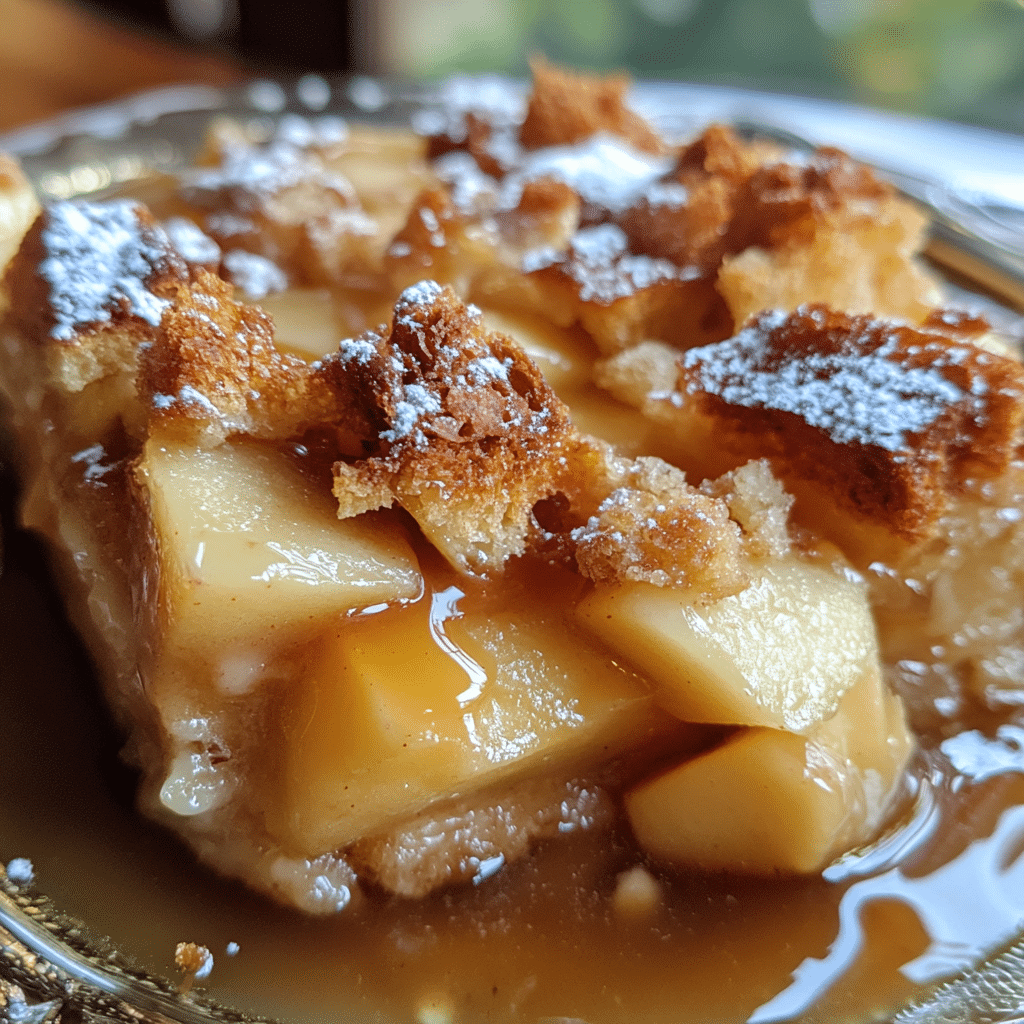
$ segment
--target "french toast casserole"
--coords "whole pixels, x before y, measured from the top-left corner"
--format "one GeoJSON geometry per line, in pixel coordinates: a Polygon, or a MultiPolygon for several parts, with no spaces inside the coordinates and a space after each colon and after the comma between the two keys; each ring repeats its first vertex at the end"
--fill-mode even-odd
{"type": "Polygon", "coordinates": [[[954,734],[975,712],[1014,707],[1024,691],[1024,371],[1017,355],[978,315],[947,308],[939,282],[918,263],[925,218],[869,170],[827,147],[802,159],[713,125],[684,145],[667,141],[627,105],[625,81],[578,76],[538,62],[525,104],[455,103],[403,133],[286,116],[263,136],[216,121],[195,167],[137,197],[55,202],[41,209],[14,162],[0,166],[0,379],[20,451],[24,522],[49,539],[72,617],[89,645],[139,778],[140,808],[181,835],[205,863],[306,912],[336,913],[364,889],[415,897],[492,874],[563,835],[627,822],[641,860],[658,872],[700,870],[775,876],[815,872],[900,824],[917,733],[954,734]]]}

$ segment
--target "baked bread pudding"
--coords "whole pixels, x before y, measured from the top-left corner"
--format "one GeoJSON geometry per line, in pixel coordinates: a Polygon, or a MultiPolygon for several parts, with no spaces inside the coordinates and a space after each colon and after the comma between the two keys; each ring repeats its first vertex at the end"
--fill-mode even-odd
{"type": "Polygon", "coordinates": [[[917,262],[926,221],[889,186],[833,148],[801,160],[715,125],[682,146],[663,138],[628,106],[624,80],[581,77],[538,62],[525,105],[447,104],[404,133],[285,117],[263,138],[229,122],[213,124],[196,167],[137,196],[38,205],[13,163],[0,164],[0,378],[21,452],[24,521],[50,540],[72,617],[90,646],[140,780],[140,808],[181,835],[205,863],[306,912],[336,913],[366,890],[419,898],[442,887],[486,879],[563,836],[627,821],[640,857],[661,868],[772,876],[814,873],[900,824],[917,732],[955,733],[972,716],[1019,704],[1024,674],[1024,368],[981,317],[946,308],[939,283],[917,262]]]}

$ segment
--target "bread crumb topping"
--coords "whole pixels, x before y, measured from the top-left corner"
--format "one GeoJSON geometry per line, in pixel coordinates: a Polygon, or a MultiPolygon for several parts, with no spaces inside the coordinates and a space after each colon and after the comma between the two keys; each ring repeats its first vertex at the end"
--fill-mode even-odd
{"type": "Polygon", "coordinates": [[[39,273],[49,285],[49,308],[54,322],[49,335],[59,341],[71,341],[82,328],[110,321],[114,309],[120,309],[156,327],[169,301],[153,293],[148,286],[153,277],[164,272],[174,258],[169,239],[161,228],[140,218],[141,205],[131,200],[116,200],[104,203],[59,202],[48,208],[41,236],[46,255],[38,265],[39,273]]]}

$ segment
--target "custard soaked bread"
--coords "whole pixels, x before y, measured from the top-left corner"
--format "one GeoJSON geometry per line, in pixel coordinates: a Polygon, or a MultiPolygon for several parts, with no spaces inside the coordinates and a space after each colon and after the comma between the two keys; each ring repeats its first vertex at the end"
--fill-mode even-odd
{"type": "Polygon", "coordinates": [[[832,149],[797,165],[716,125],[683,147],[669,143],[627,106],[624,81],[586,79],[539,63],[528,104],[425,110],[426,138],[285,117],[267,139],[216,123],[196,166],[144,206],[131,198],[51,205],[29,225],[32,193],[12,169],[0,219],[12,252],[0,295],[2,381],[23,452],[24,520],[51,539],[73,616],[90,643],[140,777],[141,808],[182,835],[208,864],[310,912],[340,911],[363,884],[410,896],[492,873],[548,839],[629,819],[641,852],[668,865],[761,874],[811,872],[874,838],[898,811],[913,740],[898,687],[913,672],[934,678],[963,705],[1011,701],[1024,657],[1021,423],[1024,371],[980,320],[940,309],[939,288],[915,262],[924,220],[871,173],[832,149]]]}

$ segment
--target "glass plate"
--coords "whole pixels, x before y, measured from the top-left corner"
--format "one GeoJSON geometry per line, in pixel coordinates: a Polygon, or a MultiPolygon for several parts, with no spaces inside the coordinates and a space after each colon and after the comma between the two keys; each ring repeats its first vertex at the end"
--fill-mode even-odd
{"type": "MultiPolygon", "coordinates": [[[[4,476],[5,571],[0,579],[0,808],[0,865],[20,856],[32,860],[36,881],[18,886],[0,873],[0,1020],[30,1022],[64,1019],[204,1022],[240,1018],[223,1003],[300,1024],[334,1020],[438,1022],[507,1019],[480,1006],[467,1010],[450,1001],[442,974],[420,984],[417,997],[387,1010],[389,987],[401,987],[405,962],[429,943],[438,919],[396,912],[377,956],[349,956],[360,944],[359,920],[310,920],[262,900],[198,868],[177,841],[139,818],[132,809],[133,778],[116,762],[116,737],[100,704],[88,662],[48,580],[40,544],[13,524],[13,481],[4,476]],[[174,978],[174,948],[180,940],[208,946],[217,961],[206,992],[180,998],[174,978]],[[13,984],[20,984],[29,998],[21,1003],[13,984]],[[358,965],[376,963],[372,979],[358,965]]],[[[15,152],[44,199],[90,196],[157,178],[189,163],[211,117],[232,116],[259,133],[287,114],[349,118],[381,125],[406,125],[413,110],[442,99],[445,87],[412,89],[369,79],[333,83],[307,75],[293,81],[261,81],[239,88],[175,87],[71,114],[0,137],[0,150],[15,152]]],[[[637,86],[636,104],[668,134],[683,137],[711,119],[778,124],[813,140],[834,142],[898,171],[936,178],[963,193],[1012,212],[1015,195],[1024,194],[1024,173],[984,168],[1024,168],[1024,138],[818,101],[729,89],[646,82],[637,86]]],[[[1010,808],[997,814],[980,799],[977,843],[953,861],[969,876],[973,856],[998,860],[1010,880],[989,916],[989,928],[966,935],[932,921],[933,941],[894,968],[892,1001],[931,991],[929,984],[1012,942],[1024,913],[1024,882],[1019,855],[1024,832],[1024,787],[1008,776],[999,800],[1010,808]]],[[[890,851],[882,844],[873,863],[853,866],[843,898],[799,912],[831,921],[781,978],[765,979],[760,1005],[746,1008],[751,1020],[837,1020],[842,1010],[826,1001],[814,1008],[824,974],[839,962],[856,971],[872,967],[859,962],[860,875],[882,871],[890,851]]],[[[1024,976],[1016,949],[1010,948],[993,967],[983,968],[906,1020],[942,1020],[943,1007],[961,1007],[949,1020],[965,1020],[965,1006],[1024,1005],[1024,976]]],[[[989,297],[968,291],[959,293],[1018,337],[1020,318],[989,297]]],[[[894,876],[889,899],[914,904],[913,880],[894,876]]],[[[795,905],[808,898],[803,888],[780,883],[781,899],[795,905]]],[[[920,829],[932,827],[934,806],[926,792],[920,801],[920,829]]],[[[489,78],[473,88],[521,91],[519,83],[489,78]]],[[[502,1005],[529,1004],[529,977],[520,995],[502,1005]]],[[[705,1021],[716,1020],[710,981],[705,1021]]],[[[576,1020],[574,1007],[543,1019],[576,1020]]],[[[502,975],[498,965],[482,959],[479,970],[502,975]]],[[[879,1011],[864,1010],[861,1019],[880,1020],[879,1011]]]]}

